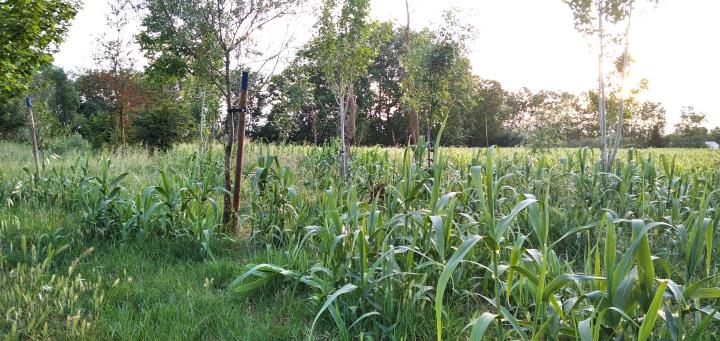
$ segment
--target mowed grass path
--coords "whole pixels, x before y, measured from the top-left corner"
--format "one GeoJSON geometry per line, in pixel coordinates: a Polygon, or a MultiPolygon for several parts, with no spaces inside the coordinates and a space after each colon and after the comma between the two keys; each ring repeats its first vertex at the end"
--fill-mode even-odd
{"type": "Polygon", "coordinates": [[[304,327],[310,318],[311,311],[303,305],[302,299],[289,293],[280,291],[248,298],[241,298],[227,290],[226,286],[241,269],[244,260],[227,258],[207,262],[183,255],[191,245],[155,241],[144,244],[99,246],[97,254],[83,264],[89,271],[96,270],[108,274],[117,274],[122,281],[113,288],[108,290],[107,304],[102,310],[97,321],[97,335],[103,338],[148,340],[153,339],[240,340],[280,339],[301,339],[304,327]]]}
{"type": "MultiPolygon", "coordinates": [[[[44,256],[42,250],[50,244],[59,246],[69,244],[69,248],[55,256],[51,273],[63,275],[70,264],[86,250],[92,248],[92,252],[78,262],[77,273],[90,282],[100,282],[100,292],[104,297],[102,306],[97,307],[81,297],[81,308],[94,317],[86,337],[90,339],[143,340],[277,340],[301,339],[314,315],[302,297],[289,290],[271,291],[250,297],[241,297],[227,289],[227,284],[244,270],[243,266],[257,257],[252,251],[232,245],[214,261],[205,260],[200,254],[196,244],[191,241],[156,239],[126,243],[101,242],[64,240],[63,232],[73,228],[73,222],[68,220],[64,213],[51,210],[28,211],[21,207],[5,208],[0,211],[0,230],[6,274],[18,263],[22,263],[25,257],[18,256],[22,236],[38,249],[40,261],[44,256]]],[[[57,325],[51,323],[45,335],[54,339],[73,339],[63,333],[63,321],[56,321],[57,325]]],[[[12,307],[5,306],[0,309],[4,312],[12,307]]],[[[7,331],[0,328],[0,338],[7,331]]]]}

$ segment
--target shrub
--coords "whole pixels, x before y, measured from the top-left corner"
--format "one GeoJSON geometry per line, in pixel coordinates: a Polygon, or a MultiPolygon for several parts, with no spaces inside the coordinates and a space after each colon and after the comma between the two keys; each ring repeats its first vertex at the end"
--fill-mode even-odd
{"type": "Polygon", "coordinates": [[[90,144],[81,134],[75,133],[68,136],[64,136],[53,139],[50,144],[50,150],[54,153],[61,155],[73,154],[79,154],[90,150],[91,148],[90,144]]]}
{"type": "Polygon", "coordinates": [[[187,138],[194,128],[191,116],[182,110],[173,110],[172,108],[164,107],[148,111],[143,114],[136,119],[133,124],[132,132],[134,140],[144,145],[152,152],[157,149],[161,151],[165,151],[171,148],[174,144],[187,138]]]}

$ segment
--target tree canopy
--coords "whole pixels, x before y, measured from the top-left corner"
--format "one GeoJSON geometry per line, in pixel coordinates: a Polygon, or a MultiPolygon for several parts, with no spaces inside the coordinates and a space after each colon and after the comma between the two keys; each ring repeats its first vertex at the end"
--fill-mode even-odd
{"type": "Polygon", "coordinates": [[[75,16],[79,7],[79,2],[72,0],[8,0],[0,2],[0,42],[0,97],[9,98],[28,89],[30,85],[30,79],[33,73],[41,66],[51,62],[53,53],[57,51],[59,45],[63,40],[71,21],[75,16]]]}

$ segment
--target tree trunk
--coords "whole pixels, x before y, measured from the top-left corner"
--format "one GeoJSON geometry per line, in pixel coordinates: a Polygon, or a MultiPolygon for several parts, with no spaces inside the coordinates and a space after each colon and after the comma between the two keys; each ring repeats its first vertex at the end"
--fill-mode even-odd
{"type": "Polygon", "coordinates": [[[603,20],[603,2],[601,1],[598,5],[599,38],[598,72],[599,93],[598,94],[598,106],[600,125],[600,142],[601,162],[602,170],[608,171],[606,143],[607,141],[606,122],[605,101],[605,90],[603,68],[604,41],[603,20]]]}
{"type": "Polygon", "coordinates": [[[354,93],[354,89],[351,84],[349,91],[348,102],[348,106],[349,114],[347,124],[347,132],[346,136],[347,140],[347,145],[350,146],[354,145],[356,141],[356,122],[357,108],[356,97],[354,93]]]}
{"type": "Polygon", "coordinates": [[[420,127],[418,114],[416,110],[410,110],[409,114],[410,124],[410,144],[416,144],[418,143],[420,127]]]}
{"type": "Polygon", "coordinates": [[[227,110],[227,114],[225,120],[225,127],[227,139],[224,150],[224,184],[225,188],[223,204],[223,226],[228,227],[231,222],[232,210],[232,203],[231,196],[232,190],[231,171],[232,148],[234,140],[233,128],[234,128],[233,122],[234,120],[231,112],[232,106],[231,80],[230,77],[230,57],[229,52],[225,54],[225,98],[227,110]]]}
{"type": "Polygon", "coordinates": [[[127,121],[126,116],[123,112],[121,115],[121,125],[122,133],[121,131],[122,138],[123,152],[127,151],[127,146],[126,131],[126,127],[127,121]]]}
{"type": "Polygon", "coordinates": [[[317,124],[316,125],[317,111],[316,113],[314,109],[311,112],[312,127],[313,141],[314,145],[317,145],[318,143],[317,124]]]}
{"type": "MultiPolygon", "coordinates": [[[[428,168],[432,168],[433,158],[433,147],[434,149],[433,143],[431,139],[432,115],[433,114],[429,114],[428,119],[428,123],[426,127],[426,142],[428,147],[427,152],[427,164],[428,168]]],[[[433,112],[431,109],[431,113],[433,112]]]]}
{"type": "Polygon", "coordinates": [[[204,153],[205,141],[204,134],[205,108],[205,93],[203,89],[201,97],[201,107],[199,127],[199,136],[200,140],[199,147],[199,155],[198,159],[200,160],[202,157],[204,153]]]}
{"type": "Polygon", "coordinates": [[[385,113],[386,115],[386,120],[387,124],[386,125],[387,129],[390,133],[391,137],[391,143],[392,147],[397,145],[396,140],[394,128],[389,110],[385,113]]]}
{"type": "Polygon", "coordinates": [[[488,148],[490,147],[489,140],[488,121],[488,116],[486,113],[484,116],[485,134],[485,138],[486,142],[485,147],[488,148]]]}
{"type": "MultiPolygon", "coordinates": [[[[409,108],[408,117],[409,115],[410,144],[417,144],[419,139],[420,127],[418,113],[415,109],[409,108]]],[[[405,1],[406,7],[406,25],[404,35],[406,54],[406,59],[409,63],[410,53],[410,20],[409,5],[408,0],[405,1]]],[[[406,65],[406,69],[404,71],[404,76],[406,80],[406,84],[408,83],[407,79],[409,78],[410,73],[406,65]]]]}
{"type": "Polygon", "coordinates": [[[36,170],[36,176],[39,176],[41,168],[41,161],[40,157],[37,137],[36,126],[34,116],[31,105],[31,101],[29,97],[26,98],[27,110],[27,117],[30,128],[30,132],[29,136],[32,147],[32,152],[36,170]]]}
{"type": "Polygon", "coordinates": [[[339,100],[340,124],[340,137],[341,149],[340,153],[341,157],[341,175],[344,180],[347,175],[347,148],[345,134],[345,130],[346,108],[347,100],[344,93],[340,96],[338,96],[339,100]]]}

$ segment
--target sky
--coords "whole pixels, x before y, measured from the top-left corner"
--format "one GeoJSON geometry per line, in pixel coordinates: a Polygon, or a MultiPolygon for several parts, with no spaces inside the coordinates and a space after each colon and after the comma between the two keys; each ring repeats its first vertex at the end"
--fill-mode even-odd
{"type": "MultiPolygon", "coordinates": [[[[475,27],[475,35],[467,44],[474,73],[484,78],[499,80],[507,90],[513,91],[525,87],[535,90],[543,89],[580,92],[597,86],[597,52],[592,39],[582,35],[575,30],[570,9],[560,0],[409,0],[411,28],[418,29],[425,27],[437,28],[442,22],[441,13],[451,7],[456,8],[462,21],[475,27]]],[[[682,108],[691,104],[698,112],[707,114],[707,127],[720,126],[720,102],[718,98],[720,74],[720,20],[715,19],[720,10],[720,0],[661,0],[658,6],[643,6],[634,13],[630,35],[630,54],[635,62],[632,66],[630,82],[645,78],[649,80],[649,89],[641,98],[664,103],[667,112],[668,130],[678,121],[682,108]]],[[[66,39],[55,56],[56,64],[68,70],[77,70],[93,67],[92,53],[96,46],[95,41],[105,29],[105,16],[110,9],[105,0],[85,0],[84,6],[75,19],[66,39]]],[[[302,45],[311,35],[316,7],[310,5],[297,17],[288,20],[265,34],[264,41],[275,42],[290,32],[295,47],[302,45]]],[[[371,15],[375,19],[406,24],[405,0],[371,0],[371,15]]],[[[138,23],[131,23],[125,33],[129,39],[140,29],[138,23]]],[[[143,57],[137,51],[138,68],[144,65],[143,57]]],[[[293,57],[290,52],[285,58],[293,57]]]]}

